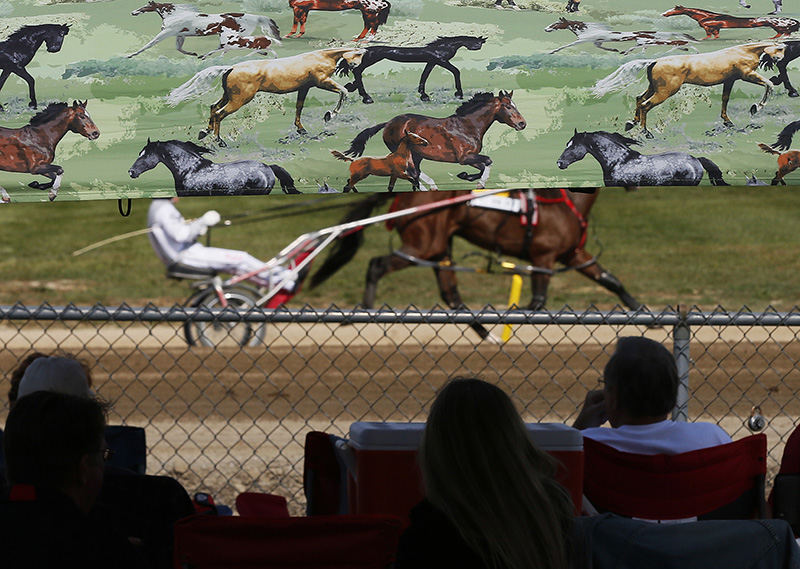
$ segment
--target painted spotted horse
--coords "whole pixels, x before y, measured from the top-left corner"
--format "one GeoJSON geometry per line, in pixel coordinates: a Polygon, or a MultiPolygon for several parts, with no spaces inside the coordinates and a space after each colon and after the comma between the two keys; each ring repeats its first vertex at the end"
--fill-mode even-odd
{"type": "Polygon", "coordinates": [[[387,0],[288,0],[294,14],[292,29],[285,37],[301,37],[305,32],[306,21],[310,10],[329,11],[340,11],[352,9],[357,9],[361,12],[364,24],[362,32],[354,39],[358,41],[364,38],[369,33],[372,37],[376,34],[378,27],[387,21],[391,5],[387,0]]]}
{"type": "Polygon", "coordinates": [[[212,54],[230,49],[239,48],[255,49],[264,54],[270,51],[270,44],[275,43],[280,44],[280,33],[277,25],[273,20],[265,16],[241,13],[208,14],[200,12],[190,5],[151,2],[130,13],[134,16],[151,12],[158,14],[162,19],[161,31],[151,40],[141,48],[127,57],[132,57],[139,54],[168,37],[176,37],[176,49],[183,54],[197,56],[198,54],[184,50],[183,45],[186,37],[196,36],[200,37],[218,35],[220,42],[219,47],[199,57],[205,58],[212,54]],[[267,36],[253,36],[254,31],[259,27],[267,36]]]}

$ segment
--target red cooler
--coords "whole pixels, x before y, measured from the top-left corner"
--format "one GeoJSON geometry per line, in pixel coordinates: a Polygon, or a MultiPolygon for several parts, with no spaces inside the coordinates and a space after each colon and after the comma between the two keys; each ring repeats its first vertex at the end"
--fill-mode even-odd
{"type": "MultiPolygon", "coordinates": [[[[417,452],[425,427],[424,423],[356,422],[351,425],[349,444],[354,458],[348,477],[350,512],[356,514],[386,514],[398,516],[406,520],[409,510],[423,498],[423,487],[417,463],[417,452]]],[[[556,458],[561,464],[557,477],[560,483],[568,489],[575,505],[576,514],[580,512],[583,482],[583,444],[581,432],[564,424],[550,423],[528,423],[527,427],[533,442],[556,458]]]]}

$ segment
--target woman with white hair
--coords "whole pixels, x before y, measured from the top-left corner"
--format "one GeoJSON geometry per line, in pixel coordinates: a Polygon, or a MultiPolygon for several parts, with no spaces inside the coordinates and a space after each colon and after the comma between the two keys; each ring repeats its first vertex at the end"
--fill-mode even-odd
{"type": "Polygon", "coordinates": [[[458,378],[449,382],[439,393],[430,410],[419,458],[427,497],[411,511],[411,525],[401,537],[396,569],[430,568],[443,569],[447,567],[493,569],[565,569],[568,564],[568,537],[572,529],[572,506],[568,494],[554,479],[556,462],[531,442],[524,424],[509,397],[500,388],[478,379],[458,378]]]}

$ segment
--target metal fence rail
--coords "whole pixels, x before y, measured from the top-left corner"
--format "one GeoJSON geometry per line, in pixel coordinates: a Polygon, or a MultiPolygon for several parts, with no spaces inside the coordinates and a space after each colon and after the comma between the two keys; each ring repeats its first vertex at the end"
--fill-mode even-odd
{"type": "Polygon", "coordinates": [[[68,351],[85,360],[92,369],[95,391],[113,404],[111,422],[145,426],[148,445],[148,472],[176,476],[190,491],[206,489],[228,504],[242,490],[276,492],[288,497],[295,513],[302,511],[302,458],[305,433],[314,429],[344,435],[354,420],[424,421],[428,405],[437,389],[452,375],[476,375],[499,384],[512,395],[527,420],[572,422],[587,391],[595,387],[619,335],[646,335],[674,349],[682,381],[677,419],[716,421],[735,438],[750,434],[744,425],[756,406],[765,417],[772,471],[779,463],[784,443],[800,416],[800,308],[786,313],[667,308],[657,312],[636,312],[563,309],[557,312],[506,311],[487,307],[479,311],[422,310],[412,307],[402,310],[296,309],[237,311],[179,307],[37,306],[0,306],[0,368],[7,375],[29,351],[68,351]],[[468,326],[472,321],[488,326],[498,337],[503,326],[513,326],[513,335],[505,345],[480,340],[468,326]],[[197,342],[207,332],[214,345],[197,342]],[[186,332],[197,345],[187,345],[186,332]]]}

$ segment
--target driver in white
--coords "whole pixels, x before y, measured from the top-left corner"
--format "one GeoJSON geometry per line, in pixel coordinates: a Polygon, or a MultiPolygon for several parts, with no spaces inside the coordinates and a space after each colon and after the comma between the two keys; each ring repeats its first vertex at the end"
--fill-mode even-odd
{"type": "MultiPolygon", "coordinates": [[[[200,218],[187,222],[175,206],[179,198],[171,198],[153,199],[148,212],[149,239],[158,257],[168,266],[174,263],[201,270],[211,270],[239,275],[251,272],[265,266],[264,262],[243,251],[204,246],[196,239],[205,234],[209,228],[220,222],[221,218],[219,212],[213,210],[207,211],[200,218]]],[[[296,285],[291,270],[278,266],[258,273],[249,279],[260,286],[271,287],[284,280],[282,288],[291,292],[296,285]]]]}

